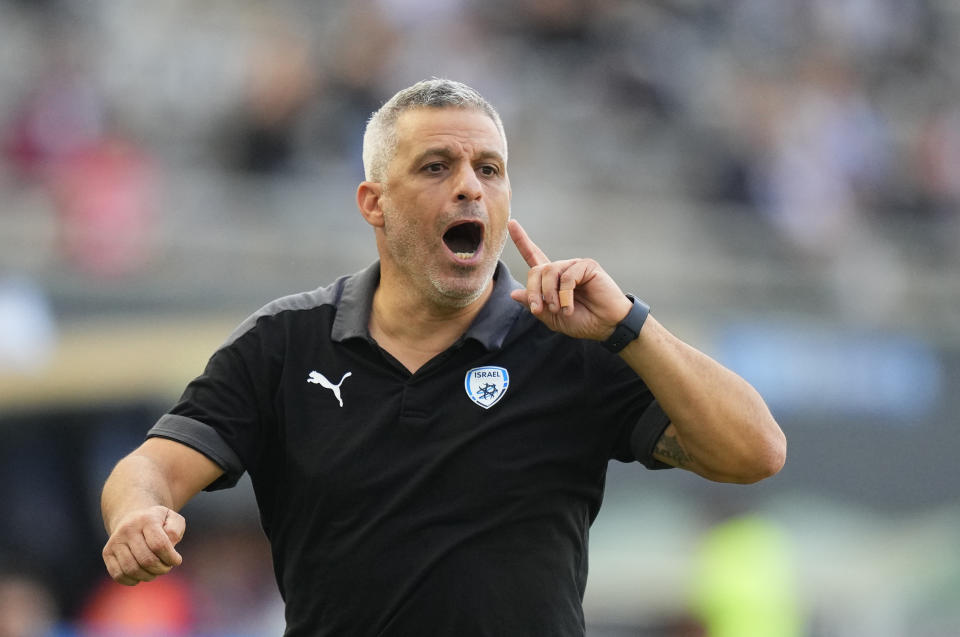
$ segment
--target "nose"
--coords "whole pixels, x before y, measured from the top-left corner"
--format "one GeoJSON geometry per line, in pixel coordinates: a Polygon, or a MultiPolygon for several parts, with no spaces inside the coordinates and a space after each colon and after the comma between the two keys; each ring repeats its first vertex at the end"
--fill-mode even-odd
{"type": "Polygon", "coordinates": [[[463,165],[458,172],[458,178],[455,191],[457,201],[473,201],[479,199],[482,195],[482,187],[479,179],[472,165],[463,165]]]}

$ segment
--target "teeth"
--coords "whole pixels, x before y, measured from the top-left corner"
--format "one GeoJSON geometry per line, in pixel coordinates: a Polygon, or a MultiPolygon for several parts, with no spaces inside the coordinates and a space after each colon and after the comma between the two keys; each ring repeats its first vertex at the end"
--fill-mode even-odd
{"type": "Polygon", "coordinates": [[[472,252],[456,252],[455,255],[460,259],[466,260],[470,258],[474,255],[474,252],[470,251],[472,252]]]}

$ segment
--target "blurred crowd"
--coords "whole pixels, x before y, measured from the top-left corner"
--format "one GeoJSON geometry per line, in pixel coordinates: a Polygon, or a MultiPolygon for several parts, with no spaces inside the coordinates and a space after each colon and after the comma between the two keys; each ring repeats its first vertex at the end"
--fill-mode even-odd
{"type": "MultiPolygon", "coordinates": [[[[43,277],[62,270],[104,281],[140,275],[162,245],[164,172],[199,170],[282,184],[331,172],[362,179],[359,141],[366,119],[393,91],[428,76],[446,76],[470,82],[502,110],[514,158],[571,183],[641,194],[648,187],[697,204],[708,218],[733,210],[767,225],[786,255],[803,266],[834,263],[838,277],[870,271],[883,276],[882,294],[871,297],[879,309],[896,307],[907,278],[898,265],[907,256],[939,268],[956,268],[960,252],[960,4],[946,0],[357,0],[341,2],[227,0],[135,2],[100,0],[2,0],[0,15],[0,196],[49,211],[56,223],[52,253],[26,247],[20,269],[7,258],[0,264],[0,368],[28,366],[52,338],[42,294],[43,277]],[[647,170],[656,183],[636,177],[647,170]],[[908,242],[921,233],[921,248],[908,242]]],[[[103,460],[94,468],[70,465],[70,445],[52,458],[39,438],[17,442],[5,435],[0,491],[14,511],[0,526],[0,637],[89,634],[250,636],[277,633],[278,614],[259,536],[210,524],[210,542],[193,568],[152,586],[149,600],[105,583],[95,554],[71,564],[72,555],[97,540],[96,488],[121,449],[87,453],[103,460]],[[136,624],[144,603],[171,622],[161,628],[136,624]],[[62,542],[64,530],[79,526],[83,541],[62,542]]],[[[147,428],[151,417],[143,414],[122,421],[134,438],[147,428]]]]}
{"type": "MultiPolygon", "coordinates": [[[[21,2],[3,2],[0,40],[9,60],[0,73],[4,154],[16,183],[43,181],[56,201],[67,259],[99,274],[135,269],[149,254],[157,155],[163,162],[200,163],[253,175],[309,174],[331,163],[347,164],[359,176],[359,136],[368,114],[398,88],[430,74],[468,79],[502,109],[514,145],[538,149],[532,160],[551,157],[557,128],[580,129],[582,156],[569,161],[588,165],[593,178],[630,188],[630,166],[648,155],[670,164],[671,189],[715,204],[732,203],[753,210],[799,251],[821,258],[870,241],[857,238],[881,215],[955,224],[960,197],[960,82],[954,65],[960,9],[944,0],[783,0],[661,0],[653,3],[624,0],[354,0],[344,3],[278,2],[138,3],[56,0],[21,2]]],[[[956,234],[939,234],[947,251],[955,253],[956,234]]]]}

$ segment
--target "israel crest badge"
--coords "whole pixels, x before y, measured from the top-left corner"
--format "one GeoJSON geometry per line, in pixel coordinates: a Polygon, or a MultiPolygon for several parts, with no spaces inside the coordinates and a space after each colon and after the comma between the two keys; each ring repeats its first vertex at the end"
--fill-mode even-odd
{"type": "Polygon", "coordinates": [[[498,402],[507,391],[509,383],[509,374],[505,368],[494,366],[488,366],[470,369],[465,375],[465,389],[468,397],[475,403],[486,410],[498,402]]]}

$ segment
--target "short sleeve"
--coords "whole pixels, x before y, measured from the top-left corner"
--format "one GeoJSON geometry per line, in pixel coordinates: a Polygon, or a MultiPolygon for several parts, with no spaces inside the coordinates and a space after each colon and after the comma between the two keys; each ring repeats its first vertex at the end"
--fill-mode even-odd
{"type": "Polygon", "coordinates": [[[256,466],[263,444],[264,423],[269,417],[269,405],[271,366],[264,353],[262,326],[256,325],[218,350],[210,359],[203,373],[188,384],[179,401],[147,433],[147,437],[161,437],[177,441],[193,448],[207,456],[224,470],[224,475],[205,489],[210,491],[233,486],[245,471],[249,471],[256,466]]]}
{"type": "Polygon", "coordinates": [[[630,447],[634,459],[640,462],[648,469],[663,469],[672,468],[672,466],[657,459],[653,455],[653,450],[664,431],[670,423],[670,418],[662,409],[658,402],[654,399],[643,412],[637,421],[630,435],[630,447]]]}
{"type": "Polygon", "coordinates": [[[673,467],[654,458],[652,454],[657,442],[670,421],[642,379],[619,357],[598,346],[588,348],[593,389],[599,396],[598,417],[615,429],[615,437],[609,458],[624,462],[640,461],[647,469],[664,469],[673,467]]]}
{"type": "Polygon", "coordinates": [[[234,451],[213,428],[199,421],[174,414],[168,413],[161,417],[158,421],[147,433],[147,437],[160,437],[180,442],[202,453],[218,465],[225,473],[203,490],[211,491],[234,486],[245,471],[239,457],[234,451]]]}

